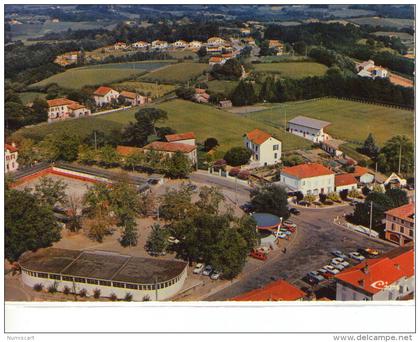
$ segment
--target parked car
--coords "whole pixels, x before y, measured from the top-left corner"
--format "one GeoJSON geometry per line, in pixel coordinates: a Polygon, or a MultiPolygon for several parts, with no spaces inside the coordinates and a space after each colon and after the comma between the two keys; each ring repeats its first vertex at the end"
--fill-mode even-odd
{"type": "Polygon", "coordinates": [[[347,257],[345,254],[338,250],[335,250],[331,252],[334,256],[341,258],[343,258],[343,259],[347,257]]]}
{"type": "Polygon", "coordinates": [[[289,220],[287,220],[283,222],[283,226],[287,228],[291,227],[295,228],[297,227],[296,224],[295,224],[291,221],[289,220]]]}
{"type": "Polygon", "coordinates": [[[328,274],[327,270],[323,269],[325,268],[320,268],[317,272],[323,276],[326,277],[327,273],[328,274]]]}
{"type": "Polygon", "coordinates": [[[205,266],[204,264],[200,263],[196,264],[196,265],[193,271],[194,274],[201,274],[205,266]]]}
{"type": "Polygon", "coordinates": [[[250,254],[250,256],[259,260],[265,261],[266,259],[267,261],[267,257],[266,253],[256,250],[253,250],[250,254]]]}
{"type": "Polygon", "coordinates": [[[300,210],[299,210],[296,208],[290,208],[289,211],[291,214],[296,215],[300,215],[300,210]]]}
{"type": "Polygon", "coordinates": [[[349,257],[352,259],[359,261],[361,261],[365,260],[365,257],[359,253],[357,252],[351,252],[350,254],[349,252],[349,257]]]}
{"type": "Polygon", "coordinates": [[[364,255],[365,256],[371,257],[375,257],[379,256],[380,252],[376,249],[370,248],[367,248],[359,250],[360,254],[364,255]]]}
{"type": "Polygon", "coordinates": [[[330,265],[327,265],[323,267],[328,273],[335,275],[339,273],[340,271],[334,267],[330,265]]]}
{"type": "Polygon", "coordinates": [[[255,250],[259,252],[261,252],[267,255],[269,254],[271,250],[270,247],[266,246],[261,246],[255,249],[255,250]]]}
{"type": "Polygon", "coordinates": [[[287,229],[292,233],[296,232],[296,228],[291,226],[287,227],[287,229]]]}
{"type": "Polygon", "coordinates": [[[212,273],[213,269],[212,270],[212,266],[208,265],[206,265],[202,273],[203,275],[208,276],[212,273]]]}
{"type": "Polygon", "coordinates": [[[254,209],[253,205],[249,203],[246,203],[240,206],[240,208],[246,213],[251,213],[255,210],[254,209]]]}
{"type": "Polygon", "coordinates": [[[307,276],[308,280],[312,282],[318,283],[323,281],[326,280],[324,276],[323,276],[319,273],[316,271],[312,271],[307,274],[307,276]]]}
{"type": "Polygon", "coordinates": [[[180,241],[174,237],[170,236],[169,236],[167,241],[168,241],[169,244],[178,244],[180,241]]]}
{"type": "Polygon", "coordinates": [[[283,233],[288,236],[292,235],[292,232],[285,228],[280,228],[280,232],[283,233]]]}
{"type": "Polygon", "coordinates": [[[331,264],[331,266],[332,266],[338,270],[340,271],[344,270],[345,267],[341,264],[339,263],[337,264],[331,264]]]}
{"type": "Polygon", "coordinates": [[[276,238],[285,239],[287,238],[287,235],[283,232],[275,232],[273,233],[276,238]]]}
{"type": "Polygon", "coordinates": [[[211,279],[214,280],[218,280],[220,278],[221,274],[221,273],[217,271],[213,271],[210,276],[211,279]]]}
{"type": "Polygon", "coordinates": [[[350,266],[349,262],[345,261],[343,258],[337,257],[335,258],[333,258],[331,263],[334,265],[340,264],[344,266],[345,267],[346,267],[350,266]]]}

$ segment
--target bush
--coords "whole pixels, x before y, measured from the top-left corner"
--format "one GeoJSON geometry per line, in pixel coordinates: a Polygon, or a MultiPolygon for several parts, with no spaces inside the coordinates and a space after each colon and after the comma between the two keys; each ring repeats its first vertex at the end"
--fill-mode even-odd
{"type": "Polygon", "coordinates": [[[55,282],[49,286],[48,287],[48,292],[51,293],[55,293],[57,292],[57,288],[58,286],[57,282],[55,282]]]}
{"type": "Polygon", "coordinates": [[[71,290],[68,286],[65,286],[63,290],[63,293],[67,295],[70,294],[71,290]]]}
{"type": "Polygon", "coordinates": [[[251,156],[251,152],[247,149],[243,147],[233,147],[225,154],[224,159],[229,165],[234,166],[238,166],[242,165],[247,164],[251,156]]]}
{"type": "Polygon", "coordinates": [[[216,171],[217,171],[221,169],[225,169],[227,163],[226,162],[224,159],[220,159],[220,160],[215,161],[213,165],[213,169],[216,171]]]}
{"type": "Polygon", "coordinates": [[[367,165],[367,161],[363,159],[362,158],[359,162],[358,160],[358,165],[362,167],[366,167],[367,165]]]}
{"type": "Polygon", "coordinates": [[[348,197],[355,198],[359,198],[360,196],[359,190],[358,192],[356,189],[352,189],[352,191],[351,189],[349,193],[348,191],[348,197]]]}
{"type": "Polygon", "coordinates": [[[124,298],[125,301],[132,301],[133,297],[134,296],[130,293],[126,293],[125,297],[124,298]]]}
{"type": "Polygon", "coordinates": [[[349,192],[348,189],[343,189],[345,190],[340,191],[340,194],[339,192],[340,197],[342,200],[346,200],[348,196],[349,192]]]}
{"type": "Polygon", "coordinates": [[[99,289],[95,289],[93,293],[93,297],[97,299],[100,298],[101,292],[101,290],[99,289]]]}
{"type": "Polygon", "coordinates": [[[320,193],[319,195],[319,199],[321,203],[324,203],[326,201],[327,197],[327,195],[323,193],[320,193]]]}
{"type": "Polygon", "coordinates": [[[335,203],[331,200],[327,199],[324,203],[326,205],[332,205],[335,203]]]}
{"type": "Polygon", "coordinates": [[[83,290],[82,288],[79,292],[79,296],[82,297],[86,297],[87,293],[87,290],[83,288],[83,290]]]}
{"type": "Polygon", "coordinates": [[[144,303],[145,302],[150,301],[151,300],[149,295],[145,295],[142,299],[144,303]]]}
{"type": "Polygon", "coordinates": [[[363,195],[367,196],[371,191],[367,186],[364,186],[362,189],[362,191],[363,195]]]}
{"type": "Polygon", "coordinates": [[[44,287],[43,284],[39,283],[38,283],[34,285],[33,288],[34,290],[38,292],[42,291],[44,287]]]}
{"type": "Polygon", "coordinates": [[[249,171],[244,170],[240,172],[237,177],[242,180],[248,180],[250,176],[251,175],[249,171]]]}
{"type": "Polygon", "coordinates": [[[306,202],[311,203],[315,202],[316,198],[315,196],[311,194],[306,194],[308,195],[304,196],[303,200],[306,202]]]}
{"type": "Polygon", "coordinates": [[[341,202],[340,197],[336,192],[332,192],[327,195],[328,200],[335,202],[341,202]]]}
{"type": "Polygon", "coordinates": [[[298,203],[302,201],[304,197],[303,193],[300,191],[296,193],[296,200],[298,203]]]}
{"type": "Polygon", "coordinates": [[[115,293],[111,293],[110,298],[111,301],[117,301],[117,299],[118,299],[116,294],[115,293]]]}
{"type": "Polygon", "coordinates": [[[205,151],[209,151],[218,146],[218,142],[217,139],[210,137],[211,138],[207,138],[204,142],[204,147],[205,151]]]}
{"type": "Polygon", "coordinates": [[[234,168],[233,168],[229,171],[229,175],[233,177],[239,176],[238,175],[241,171],[241,169],[236,167],[234,168]]]}

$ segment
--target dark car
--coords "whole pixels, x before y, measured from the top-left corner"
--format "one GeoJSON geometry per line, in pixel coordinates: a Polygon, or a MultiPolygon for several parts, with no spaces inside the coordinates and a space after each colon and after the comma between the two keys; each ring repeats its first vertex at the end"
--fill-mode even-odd
{"type": "Polygon", "coordinates": [[[299,210],[296,208],[290,208],[289,211],[290,213],[296,215],[300,215],[300,210],[299,210]]]}
{"type": "Polygon", "coordinates": [[[246,203],[240,206],[240,208],[246,213],[252,213],[254,211],[254,207],[253,205],[249,203],[246,203]]]}

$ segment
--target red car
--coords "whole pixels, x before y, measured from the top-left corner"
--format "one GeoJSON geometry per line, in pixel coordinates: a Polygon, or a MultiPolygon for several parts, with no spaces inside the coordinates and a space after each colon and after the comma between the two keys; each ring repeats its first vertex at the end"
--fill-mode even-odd
{"type": "Polygon", "coordinates": [[[250,256],[259,260],[263,260],[263,261],[267,260],[267,255],[265,253],[258,251],[253,250],[250,254],[250,256]]]}
{"type": "Polygon", "coordinates": [[[296,228],[292,226],[288,226],[284,228],[288,229],[290,232],[294,233],[296,230],[296,228]]]}

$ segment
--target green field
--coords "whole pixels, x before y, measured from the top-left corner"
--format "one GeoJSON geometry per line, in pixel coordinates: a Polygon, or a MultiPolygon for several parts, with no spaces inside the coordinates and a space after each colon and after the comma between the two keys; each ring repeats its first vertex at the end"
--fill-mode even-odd
{"type": "Polygon", "coordinates": [[[171,50],[173,51],[169,51],[169,55],[174,58],[177,59],[183,59],[187,57],[190,58],[195,59],[193,60],[198,59],[198,57],[196,53],[192,51],[188,50],[171,50]]]}
{"type": "Polygon", "coordinates": [[[335,138],[345,140],[349,142],[357,142],[362,143],[371,131],[375,139],[381,145],[393,136],[402,134],[407,135],[410,139],[414,140],[414,112],[406,110],[392,108],[376,105],[336,99],[323,99],[318,100],[293,102],[282,104],[275,104],[269,109],[257,112],[247,113],[247,117],[278,127],[284,127],[284,116],[286,112],[286,120],[290,120],[296,116],[301,115],[331,122],[330,126],[326,128],[326,132],[330,134],[335,138]]]}
{"type": "Polygon", "coordinates": [[[73,68],[52,76],[30,86],[31,87],[43,87],[52,83],[57,83],[61,88],[79,89],[87,85],[101,85],[121,81],[147,72],[162,67],[173,61],[148,61],[146,62],[139,62],[117,63],[97,65],[88,66],[88,67],[73,68]]]}
{"type": "Polygon", "coordinates": [[[218,80],[214,80],[207,82],[208,88],[211,91],[228,95],[237,87],[238,81],[218,80]]]}
{"type": "Polygon", "coordinates": [[[368,25],[376,27],[377,26],[389,27],[393,27],[399,29],[407,27],[414,27],[414,20],[410,19],[390,18],[383,18],[374,16],[372,17],[363,17],[347,19],[349,21],[355,23],[359,25],[368,25]]]}
{"type": "Polygon", "coordinates": [[[118,90],[122,90],[131,91],[142,93],[147,95],[148,93],[153,98],[157,98],[162,96],[170,92],[175,90],[175,86],[173,85],[161,84],[151,83],[136,81],[122,81],[124,82],[115,83],[110,85],[118,90]]]}
{"type": "Polygon", "coordinates": [[[23,104],[27,104],[33,102],[34,99],[38,97],[41,98],[45,98],[46,96],[46,94],[45,93],[37,92],[23,92],[19,94],[19,96],[23,104]]]}
{"type": "Polygon", "coordinates": [[[281,62],[277,63],[263,63],[254,65],[256,72],[262,72],[267,73],[278,74],[284,77],[288,78],[292,78],[296,79],[311,76],[320,76],[324,75],[327,69],[325,65],[319,63],[313,62],[281,62]]]}
{"type": "Polygon", "coordinates": [[[142,80],[153,82],[170,83],[185,83],[190,80],[197,78],[199,76],[205,71],[209,69],[209,67],[207,64],[199,63],[190,63],[181,63],[173,64],[164,68],[159,69],[151,72],[141,77],[142,80]]]}

